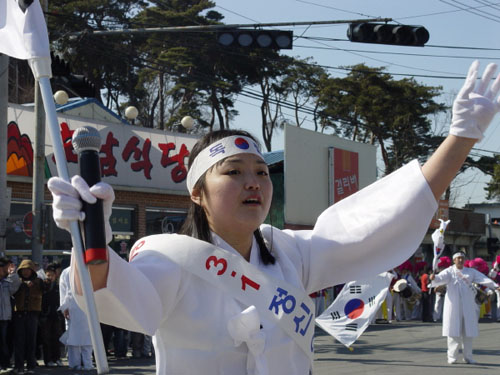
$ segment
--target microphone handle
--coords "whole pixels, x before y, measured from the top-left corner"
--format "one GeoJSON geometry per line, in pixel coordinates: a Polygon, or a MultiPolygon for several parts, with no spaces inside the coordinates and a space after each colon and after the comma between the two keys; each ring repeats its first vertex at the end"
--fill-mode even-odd
{"type": "MultiPolygon", "coordinates": [[[[107,262],[106,238],[102,199],[97,199],[96,203],[92,204],[83,202],[83,210],[85,213],[85,219],[83,223],[84,231],[84,238],[85,246],[84,259],[86,264],[99,264],[107,262]]],[[[100,177],[101,173],[99,155],[95,150],[84,150],[79,153],[80,174],[90,187],[101,181],[100,177]]]]}

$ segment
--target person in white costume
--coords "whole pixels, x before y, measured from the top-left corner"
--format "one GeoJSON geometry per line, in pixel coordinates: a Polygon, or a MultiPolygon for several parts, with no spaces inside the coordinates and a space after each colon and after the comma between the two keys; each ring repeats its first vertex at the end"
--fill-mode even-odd
{"type": "Polygon", "coordinates": [[[447,285],[447,291],[445,297],[443,316],[443,324],[442,335],[447,337],[448,351],[447,349],[448,363],[453,364],[457,363],[460,346],[462,350],[464,361],[470,364],[475,364],[476,362],[473,358],[473,351],[472,344],[473,338],[478,336],[479,332],[478,325],[479,313],[479,309],[475,301],[475,296],[476,292],[471,283],[481,284],[493,289],[499,289],[500,287],[496,283],[480,272],[472,268],[464,268],[465,254],[460,251],[453,255],[453,261],[454,265],[437,274],[431,274],[430,278],[432,281],[431,286],[434,287],[441,285],[447,285]]]}
{"type": "Polygon", "coordinates": [[[391,290],[393,285],[398,277],[396,271],[390,270],[387,272],[392,275],[393,279],[388,287],[388,291],[386,297],[384,301],[381,305],[374,318],[376,323],[392,323],[394,311],[393,306],[393,298],[391,290]]]}
{"type": "Polygon", "coordinates": [[[66,330],[59,340],[67,347],[68,353],[68,364],[70,368],[77,370],[83,369],[90,370],[94,368],[92,362],[92,346],[89,327],[85,313],[80,308],[77,304],[70,287],[70,269],[68,266],[61,274],[59,283],[60,297],[60,306],[59,310],[63,313],[66,321],[66,330]]]}
{"type": "MultiPolygon", "coordinates": [[[[442,319],[442,316],[444,304],[444,300],[446,293],[446,285],[442,285],[434,289],[435,293],[435,301],[434,306],[433,317],[434,323],[442,319]]],[[[437,266],[437,271],[440,272],[445,269],[451,266],[451,260],[448,256],[444,256],[439,259],[437,266]]]]}
{"type": "MultiPolygon", "coordinates": [[[[496,70],[496,64],[488,65],[477,88],[478,61],[471,65],[466,82],[455,103],[450,134],[422,167],[415,161],[327,209],[319,216],[313,229],[305,231],[280,230],[263,224],[271,204],[272,186],[267,167],[254,140],[248,133],[228,130],[209,133],[197,142],[190,154],[187,184],[192,204],[181,235],[155,235],[139,240],[132,249],[130,264],[123,260],[108,248],[108,263],[89,266],[100,320],[104,323],[154,336],[157,374],[241,374],[306,375],[311,370],[314,305],[307,295],[323,288],[380,273],[401,263],[411,255],[420,243],[437,208],[437,200],[448,186],[476,141],[480,139],[499,108],[497,96],[500,86],[500,76],[488,90],[489,83],[496,70]]],[[[89,203],[102,198],[106,218],[110,215],[114,193],[108,184],[100,183],[90,188],[79,176],[74,176],[70,184],[54,177],[47,182],[54,198],[53,206],[54,218],[58,226],[67,229],[71,220],[83,220],[80,198],[89,203]]],[[[71,280],[79,294],[79,280],[75,275],[71,280]]],[[[112,238],[108,222],[106,226],[107,240],[112,238]]]]}
{"type": "MultiPolygon", "coordinates": [[[[420,302],[416,299],[405,298],[402,294],[398,292],[394,293],[395,299],[395,312],[397,321],[416,319],[412,314],[416,306],[415,305],[420,302]]],[[[412,275],[412,264],[407,260],[397,268],[401,279],[406,280],[407,284],[407,288],[410,288],[412,292],[412,295],[416,296],[421,294],[421,290],[418,286],[418,284],[412,275]]]]}
{"type": "MultiPolygon", "coordinates": [[[[500,283],[500,255],[497,255],[495,260],[492,265],[492,267],[488,274],[490,278],[494,280],[495,282],[500,283]]],[[[493,317],[495,319],[499,322],[500,322],[500,291],[496,289],[495,294],[496,292],[496,317],[493,317]]]]}

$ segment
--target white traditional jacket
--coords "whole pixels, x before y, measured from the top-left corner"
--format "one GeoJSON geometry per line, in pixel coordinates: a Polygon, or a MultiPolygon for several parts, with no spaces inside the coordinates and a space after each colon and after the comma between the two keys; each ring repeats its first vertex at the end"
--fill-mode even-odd
{"type": "Polygon", "coordinates": [[[66,319],[66,332],[61,336],[60,341],[66,345],[79,346],[92,345],[89,327],[86,315],[78,305],[73,295],[73,293],[70,287],[70,268],[67,268],[62,271],[59,282],[60,298],[60,306],[59,310],[63,313],[66,308],[69,312],[70,319],[66,319]]]}
{"type": "Polygon", "coordinates": [[[478,327],[479,311],[478,307],[475,301],[475,292],[470,283],[481,284],[493,289],[498,287],[496,283],[480,272],[473,268],[465,267],[459,271],[454,265],[436,275],[430,286],[435,287],[441,285],[447,285],[447,290],[445,297],[443,315],[443,323],[442,336],[459,337],[463,335],[467,337],[477,337],[479,333],[478,327]],[[464,322],[464,332],[462,332],[461,325],[462,318],[464,322]]]}
{"type": "MultiPolygon", "coordinates": [[[[277,375],[305,375],[309,373],[310,364],[307,356],[291,338],[277,325],[260,315],[261,330],[236,333],[232,331],[233,323],[244,315],[242,311],[249,307],[167,259],[154,249],[144,249],[128,264],[111,250],[107,287],[94,293],[100,319],[104,323],[154,336],[157,374],[166,375],[195,374],[218,375],[268,374],[277,375]]],[[[277,262],[273,265],[262,265],[258,248],[254,239],[249,262],[261,271],[291,284],[308,294],[327,287],[370,276],[394,268],[412,255],[419,245],[437,208],[436,201],[420,169],[419,163],[415,161],[325,210],[319,217],[313,229],[302,231],[280,230],[267,225],[260,226],[264,237],[270,245],[277,262]]],[[[218,236],[214,236],[214,244],[236,254],[234,250],[218,236]]],[[[164,235],[165,242],[175,235],[164,235]]]]}

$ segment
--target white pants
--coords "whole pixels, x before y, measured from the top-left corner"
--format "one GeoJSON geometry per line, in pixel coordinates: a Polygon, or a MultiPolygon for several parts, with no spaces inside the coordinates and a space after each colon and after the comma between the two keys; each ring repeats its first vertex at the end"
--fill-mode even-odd
{"type": "Polygon", "coordinates": [[[436,293],[435,296],[434,310],[433,315],[433,319],[435,322],[442,319],[443,310],[444,304],[444,300],[445,294],[436,293]]]}
{"type": "Polygon", "coordinates": [[[90,345],[78,346],[68,345],[68,364],[70,368],[76,368],[81,369],[83,364],[83,369],[93,369],[92,358],[92,346],[90,345]]]}
{"type": "Polygon", "coordinates": [[[469,360],[473,359],[472,356],[472,347],[473,337],[468,337],[463,336],[461,337],[447,337],[448,347],[448,352],[447,350],[448,359],[458,360],[459,349],[462,348],[463,356],[465,360],[469,360]]]}
{"type": "Polygon", "coordinates": [[[500,321],[500,292],[499,290],[495,290],[496,296],[496,304],[497,308],[496,313],[496,317],[497,321],[500,321]]]}
{"type": "Polygon", "coordinates": [[[461,326],[461,330],[460,328],[461,336],[459,337],[454,337],[448,336],[447,340],[448,348],[447,352],[448,360],[458,360],[458,356],[460,347],[462,348],[462,353],[465,361],[472,360],[472,346],[473,338],[465,336],[465,325],[462,317],[461,326]]]}
{"type": "MultiPolygon", "coordinates": [[[[411,308],[410,318],[413,320],[422,320],[422,305],[421,300],[417,300],[413,306],[412,310],[411,308]]],[[[412,306],[410,305],[409,305],[410,307],[412,306]]]]}
{"type": "Polygon", "coordinates": [[[395,310],[396,318],[399,321],[406,320],[410,320],[412,317],[412,311],[411,306],[407,303],[407,299],[403,297],[398,293],[394,293],[393,299],[394,301],[395,310]]]}
{"type": "Polygon", "coordinates": [[[400,321],[405,320],[404,307],[404,300],[400,295],[399,293],[394,293],[393,298],[393,302],[396,320],[400,321]]]}

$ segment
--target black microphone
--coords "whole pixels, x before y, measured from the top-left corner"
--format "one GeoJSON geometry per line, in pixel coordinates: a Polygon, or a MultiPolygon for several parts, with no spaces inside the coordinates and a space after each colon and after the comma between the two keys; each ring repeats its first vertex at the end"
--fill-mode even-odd
{"type": "MultiPolygon", "coordinates": [[[[96,203],[92,204],[83,202],[83,210],[85,213],[85,220],[83,221],[85,250],[84,255],[84,260],[86,264],[98,264],[107,262],[105,226],[102,199],[97,199],[96,203]]],[[[84,126],[75,130],[72,137],[72,143],[76,153],[78,154],[78,161],[80,169],[80,174],[90,187],[101,181],[101,173],[99,153],[101,145],[101,138],[98,131],[94,128],[89,126],[84,126]]]]}

